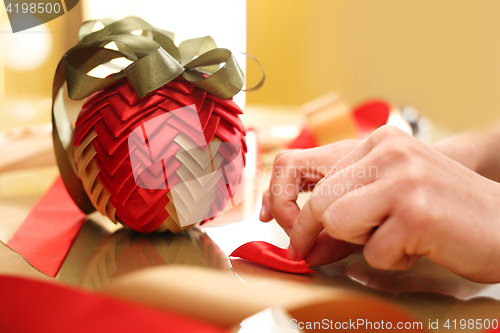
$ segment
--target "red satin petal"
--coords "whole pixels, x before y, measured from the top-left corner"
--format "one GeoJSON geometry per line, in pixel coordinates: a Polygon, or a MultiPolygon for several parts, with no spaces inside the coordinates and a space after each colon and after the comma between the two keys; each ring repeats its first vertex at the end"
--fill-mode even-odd
{"type": "Polygon", "coordinates": [[[287,250],[266,242],[260,241],[254,241],[242,245],[232,252],[230,256],[242,258],[262,265],[282,271],[292,273],[306,274],[309,273],[315,273],[307,264],[304,260],[298,261],[287,259],[287,250]]]}

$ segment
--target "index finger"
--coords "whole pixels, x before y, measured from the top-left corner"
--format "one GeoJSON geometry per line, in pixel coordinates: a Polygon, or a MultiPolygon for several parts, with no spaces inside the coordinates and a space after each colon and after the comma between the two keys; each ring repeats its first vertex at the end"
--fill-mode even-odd
{"type": "Polygon", "coordinates": [[[321,180],[334,165],[347,154],[359,146],[359,141],[355,140],[345,140],[329,145],[311,149],[287,151],[280,154],[275,161],[269,189],[264,196],[263,205],[263,220],[269,220],[273,217],[288,234],[300,212],[300,210],[296,203],[300,190],[305,183],[313,184],[321,180]]]}
{"type": "Polygon", "coordinates": [[[294,260],[300,260],[304,259],[314,246],[319,235],[324,228],[322,222],[314,218],[311,212],[309,199],[304,206],[297,219],[297,223],[293,227],[290,237],[290,244],[288,250],[288,258],[294,260]],[[300,248],[296,249],[293,247],[299,244],[300,248]],[[306,235],[309,237],[302,237],[302,235],[306,235]],[[297,241],[298,238],[300,242],[297,241]]]}
{"type": "Polygon", "coordinates": [[[270,221],[273,217],[277,221],[287,234],[289,234],[294,221],[299,214],[300,210],[296,202],[300,190],[301,182],[301,177],[298,173],[303,161],[300,157],[303,155],[302,151],[283,151],[278,154],[275,160],[269,188],[265,193],[263,199],[263,207],[261,217],[262,221],[270,221]]]}

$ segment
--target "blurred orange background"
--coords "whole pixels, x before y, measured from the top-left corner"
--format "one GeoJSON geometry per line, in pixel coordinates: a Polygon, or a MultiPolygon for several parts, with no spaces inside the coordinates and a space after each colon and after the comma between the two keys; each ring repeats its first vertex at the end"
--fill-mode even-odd
{"type": "MultiPolygon", "coordinates": [[[[428,0],[413,2],[390,0],[367,1],[359,0],[323,0],[301,1],[277,0],[248,0],[246,4],[247,12],[247,52],[258,58],[265,67],[268,74],[267,82],[261,90],[247,95],[247,104],[300,105],[332,89],[340,92],[352,104],[371,97],[383,97],[397,105],[412,105],[439,126],[454,131],[483,126],[495,121],[500,113],[500,2],[492,0],[473,2],[445,0],[439,2],[428,0]]],[[[76,42],[76,31],[83,18],[82,9],[86,1],[82,0],[78,6],[67,14],[47,24],[53,37],[51,54],[40,68],[32,72],[19,72],[3,65],[0,71],[2,100],[13,98],[49,98],[53,72],[58,61],[67,49],[76,42]]],[[[20,123],[12,119],[3,102],[0,114],[0,128],[12,127],[20,123]]],[[[249,63],[248,76],[250,82],[256,82],[260,73],[254,64],[249,63]]],[[[0,10],[0,21],[4,27],[8,27],[6,13],[2,4],[0,10]]],[[[48,109],[42,115],[33,121],[48,120],[48,109]]],[[[167,8],[172,1],[158,1],[158,6],[167,8]]],[[[0,39],[5,39],[7,32],[3,30],[0,39]]],[[[5,52],[2,42],[0,54],[5,52]]]]}
{"type": "MultiPolygon", "coordinates": [[[[476,2],[447,0],[439,1],[426,0],[418,1],[381,0],[374,1],[354,0],[271,1],[247,0],[248,52],[257,57],[264,65],[268,73],[268,80],[262,89],[247,96],[247,104],[302,104],[332,89],[339,91],[346,100],[355,103],[371,97],[382,97],[399,106],[412,105],[440,127],[449,131],[459,131],[488,125],[500,118],[500,2],[492,0],[476,2]]],[[[249,80],[255,80],[259,73],[253,69],[249,71],[249,80]]]]}
{"type": "MultiPolygon", "coordinates": [[[[184,11],[186,24],[178,27],[181,31],[188,25],[196,35],[212,34],[213,28],[233,33],[237,25],[240,42],[234,52],[247,52],[257,58],[267,70],[267,81],[260,90],[245,95],[247,123],[282,126],[280,130],[287,131],[300,120],[300,105],[333,90],[338,91],[344,99],[353,105],[367,99],[376,97],[385,99],[396,106],[412,105],[445,133],[450,133],[488,126],[500,119],[500,2],[493,0],[474,2],[449,0],[412,2],[395,0],[312,0],[308,1],[290,0],[217,0],[209,3],[199,2],[200,6],[207,6],[227,19],[213,19],[213,15],[190,5],[191,13],[184,11]],[[264,123],[261,115],[267,117],[264,123]]],[[[143,15],[155,25],[165,24],[170,30],[173,17],[160,19],[171,7],[187,5],[170,0],[110,0],[105,2],[93,0],[81,0],[79,5],[68,13],[23,35],[28,42],[12,47],[13,36],[11,32],[3,2],[0,2],[0,130],[50,122],[51,81],[57,64],[64,53],[77,42],[77,32],[82,20],[112,16],[119,18],[129,15],[143,15]],[[28,70],[8,65],[12,59],[29,64],[31,60],[41,56],[45,51],[45,55],[36,67],[28,70]],[[37,49],[37,42],[42,35],[49,36],[50,44],[46,50],[37,49]]],[[[18,175],[14,172],[0,175],[0,197],[5,193],[16,193],[15,188],[32,188],[38,194],[57,173],[57,168],[53,167],[31,174],[24,172],[18,175]],[[23,181],[30,186],[17,186],[23,181]]],[[[246,67],[249,85],[259,82],[261,70],[253,61],[248,61],[246,67]]]]}

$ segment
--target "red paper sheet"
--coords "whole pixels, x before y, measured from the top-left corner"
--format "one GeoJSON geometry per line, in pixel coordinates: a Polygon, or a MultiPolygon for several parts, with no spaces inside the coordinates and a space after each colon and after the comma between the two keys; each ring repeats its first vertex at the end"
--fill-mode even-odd
{"type": "Polygon", "coordinates": [[[86,219],[86,215],[80,211],[71,198],[68,193],[61,178],[58,178],[54,184],[46,194],[42,197],[31,211],[26,219],[6,245],[20,254],[37,269],[50,276],[55,276],[59,270],[74,240],[86,219]]]}
{"type": "Polygon", "coordinates": [[[276,245],[261,241],[254,241],[242,245],[232,252],[230,256],[244,259],[275,269],[286,272],[303,274],[312,273],[316,273],[310,269],[304,260],[298,261],[287,259],[287,250],[274,246],[276,245]]]}
{"type": "Polygon", "coordinates": [[[210,333],[221,333],[226,331],[218,327],[196,319],[119,300],[97,294],[82,291],[55,284],[11,276],[0,276],[0,332],[6,333],[15,332],[85,333],[90,332],[118,332],[122,333],[129,332],[210,333]]]}

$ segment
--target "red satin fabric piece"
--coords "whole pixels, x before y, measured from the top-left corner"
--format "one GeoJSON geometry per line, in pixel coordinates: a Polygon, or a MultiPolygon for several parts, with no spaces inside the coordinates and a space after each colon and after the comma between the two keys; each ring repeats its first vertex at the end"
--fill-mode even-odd
{"type": "Polygon", "coordinates": [[[260,241],[254,241],[242,245],[232,252],[230,256],[242,258],[262,265],[282,271],[292,273],[306,274],[315,272],[308,267],[307,263],[303,260],[299,261],[291,260],[287,258],[287,250],[266,242],[260,241]]]}
{"type": "Polygon", "coordinates": [[[31,211],[26,219],[6,245],[20,254],[37,269],[50,276],[55,276],[59,270],[73,242],[86,219],[86,215],[80,211],[69,195],[61,178],[58,178],[54,184],[46,194],[42,197],[31,211]]]}
{"type": "Polygon", "coordinates": [[[221,333],[226,331],[214,325],[192,318],[124,301],[55,284],[11,276],[0,276],[0,332],[4,333],[17,332],[83,333],[92,332],[147,332],[194,333],[202,332],[209,333],[221,333]]]}

